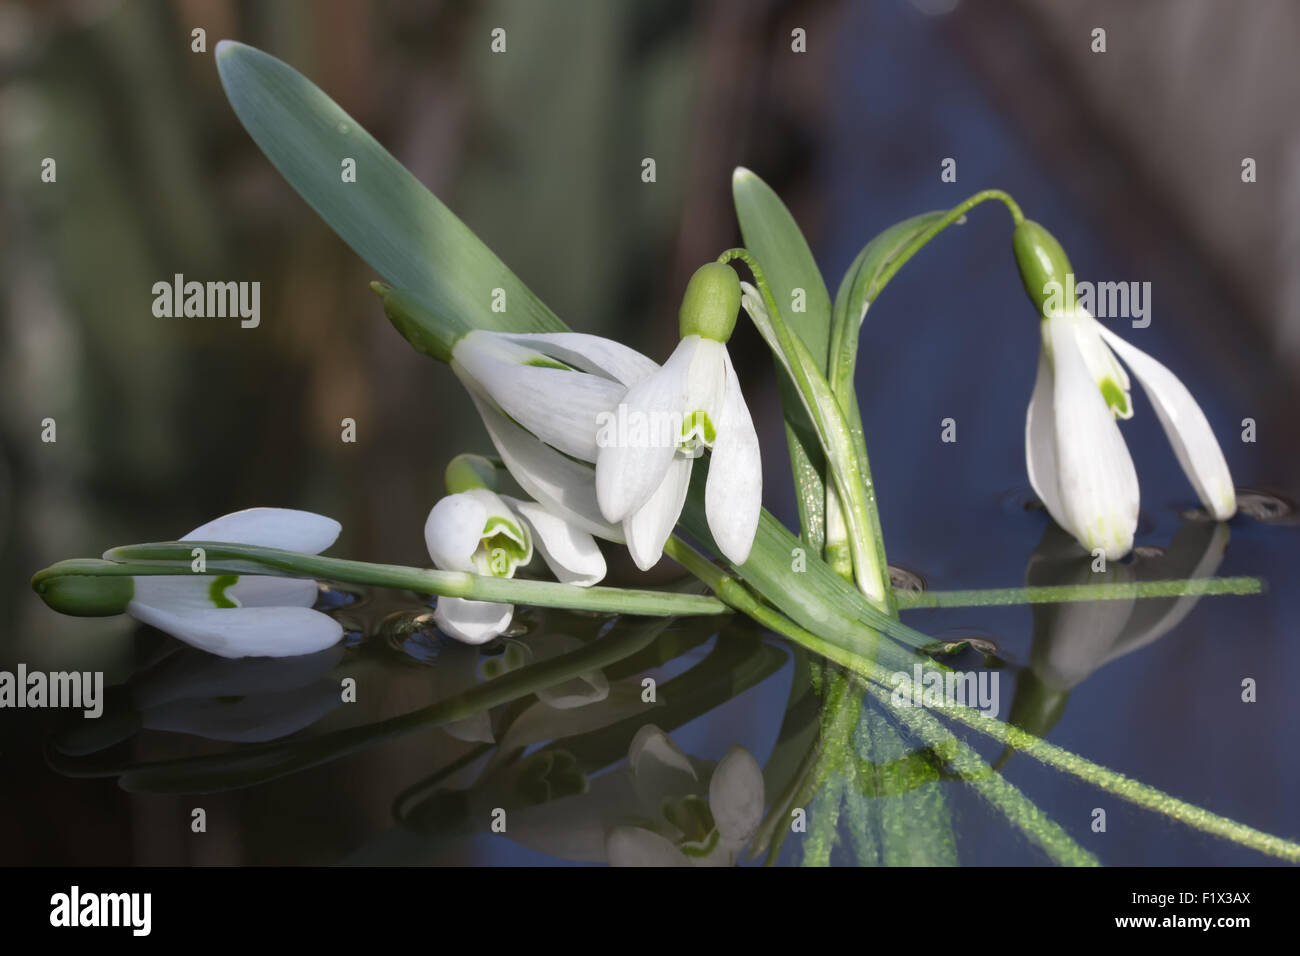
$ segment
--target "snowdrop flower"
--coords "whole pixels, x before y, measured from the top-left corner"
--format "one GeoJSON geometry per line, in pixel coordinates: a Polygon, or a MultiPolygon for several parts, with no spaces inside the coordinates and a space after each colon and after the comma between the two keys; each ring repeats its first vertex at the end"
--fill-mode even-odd
{"type": "MultiPolygon", "coordinates": [[[[425,523],[425,540],[432,560],[439,569],[508,578],[532,560],[534,547],[559,581],[585,587],[595,584],[606,575],[605,561],[592,535],[536,503],[498,494],[486,485],[493,483],[491,464],[476,456],[462,455],[447,468],[446,484],[450,494],[436,502],[425,523]]],[[[513,615],[513,605],[439,596],[435,610],[435,621],[444,632],[465,643],[482,644],[507,630],[513,615]]]]}
{"type": "Polygon", "coordinates": [[[1135,468],[1115,419],[1131,417],[1130,380],[1119,360],[1123,360],[1143,386],[1185,472],[1207,510],[1220,521],[1229,519],[1236,511],[1235,493],[1225,459],[1204,415],[1186,387],[1165,366],[1115,335],[1074,302],[1061,301],[1061,288],[1073,288],[1070,264],[1058,242],[1037,223],[1026,221],[1017,228],[1013,243],[1026,291],[1041,308],[1042,349],[1026,422],[1026,459],[1031,484],[1053,518],[1090,551],[1101,550],[1108,559],[1119,559],[1131,550],[1138,517],[1139,491],[1135,468]]]}
{"type": "Polygon", "coordinates": [[[629,750],[629,768],[649,826],[614,826],[606,837],[606,853],[612,866],[733,866],[762,821],[765,798],[762,771],[754,757],[742,747],[733,746],[716,766],[701,765],[684,754],[661,729],[647,724],[636,733],[629,750]]]}
{"type": "Polygon", "coordinates": [[[585,531],[610,540],[624,541],[622,529],[604,518],[598,505],[593,468],[598,452],[596,441],[601,416],[617,406],[627,388],[658,370],[658,364],[622,344],[596,336],[577,333],[517,334],[476,330],[465,334],[452,348],[451,367],[467,389],[506,468],[525,491],[552,514],[585,531]]]}
{"type": "Polygon", "coordinates": [[[659,559],[684,505],[694,461],[707,449],[712,451],[705,500],[709,528],[722,554],[738,565],[748,560],[761,510],[761,467],[758,439],[725,344],[733,332],[742,290],[735,272],[725,264],[711,263],[700,268],[689,281],[680,312],[681,341],[663,367],[629,387],[615,411],[602,417],[596,461],[596,493],[601,512],[607,520],[621,522],[631,556],[642,570],[652,567],[659,559]]]}
{"type": "MultiPolygon", "coordinates": [[[[562,859],[625,866],[732,866],[761,824],[766,796],[761,767],[746,749],[733,745],[718,763],[684,754],[662,730],[652,725],[643,725],[630,743],[627,765],[587,779],[557,759],[572,756],[558,751],[546,777],[552,791],[544,802],[521,797],[521,778],[538,776],[522,765],[490,771],[469,792],[472,817],[488,820],[494,807],[507,807],[510,819],[508,838],[524,846],[562,859]]],[[[638,707],[637,684],[625,700],[598,714],[604,702],[582,710],[551,711],[548,719],[523,729],[517,721],[502,744],[502,750],[589,731],[625,719],[638,707]],[[587,713],[598,720],[592,724],[582,723],[587,713]],[[516,726],[525,732],[516,737],[516,726]]],[[[548,709],[535,705],[535,715],[548,709]]]]}
{"type": "MultiPolygon", "coordinates": [[[[312,609],[319,593],[315,580],[265,575],[227,575],[181,574],[132,577],[132,596],[125,608],[127,614],[199,649],[226,658],[255,657],[283,657],[314,653],[337,643],[344,634],[337,620],[312,609]]],[[[276,508],[253,508],[220,517],[189,532],[180,541],[203,541],[250,545],[316,554],[333,545],[342,527],[333,519],[304,511],[276,508]]]]}

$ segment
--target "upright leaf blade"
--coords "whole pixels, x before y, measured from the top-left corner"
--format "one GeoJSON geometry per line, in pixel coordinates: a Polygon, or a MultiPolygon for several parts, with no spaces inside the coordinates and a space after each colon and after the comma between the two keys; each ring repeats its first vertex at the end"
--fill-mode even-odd
{"type": "MultiPolygon", "coordinates": [[[[828,292],[807,243],[787,207],[767,184],[748,169],[737,168],[733,175],[733,195],[744,244],[760,262],[787,323],[816,359],[822,373],[826,374],[830,340],[831,304],[828,292]],[[792,307],[796,290],[802,290],[806,312],[794,312],[792,307]]],[[[825,542],[825,458],[815,438],[815,431],[792,383],[778,362],[777,371],[803,540],[820,554],[825,542]]]]}
{"type": "Polygon", "coordinates": [[[287,64],[255,48],[224,40],[216,48],[217,65],[225,91],[238,118],[275,167],[347,244],[389,282],[420,300],[434,312],[480,328],[527,332],[564,330],[563,324],[477,236],[348,114],[315,85],[287,64]],[[356,182],[343,182],[341,171],[344,158],[356,161],[356,182]],[[492,311],[496,289],[504,290],[506,311],[492,311]]]}

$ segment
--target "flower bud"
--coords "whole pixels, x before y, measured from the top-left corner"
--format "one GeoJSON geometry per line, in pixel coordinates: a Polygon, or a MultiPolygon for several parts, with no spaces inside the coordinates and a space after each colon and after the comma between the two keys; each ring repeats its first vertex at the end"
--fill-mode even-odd
{"type": "Polygon", "coordinates": [[[1067,256],[1060,244],[1043,226],[1031,220],[1025,220],[1017,228],[1013,237],[1013,248],[1025,290],[1043,318],[1047,318],[1051,309],[1064,309],[1072,306],[1074,302],[1066,302],[1062,295],[1070,294],[1071,299],[1073,290],[1072,268],[1067,256]]]}
{"type": "Polygon", "coordinates": [[[485,488],[495,492],[498,488],[498,479],[496,466],[484,456],[466,453],[456,456],[448,465],[445,471],[444,480],[448,494],[456,494],[478,488],[485,488]]]}
{"type": "Polygon", "coordinates": [[[700,267],[689,280],[682,302],[679,315],[680,333],[683,338],[693,335],[723,343],[727,342],[734,328],[741,301],[741,289],[738,277],[731,267],[722,263],[712,262],[700,267]]]}
{"type": "Polygon", "coordinates": [[[47,605],[60,613],[77,616],[110,616],[125,613],[127,604],[133,599],[134,587],[132,576],[127,574],[95,574],[94,567],[121,568],[111,561],[74,559],[57,563],[37,574],[32,581],[32,587],[47,605]]]}

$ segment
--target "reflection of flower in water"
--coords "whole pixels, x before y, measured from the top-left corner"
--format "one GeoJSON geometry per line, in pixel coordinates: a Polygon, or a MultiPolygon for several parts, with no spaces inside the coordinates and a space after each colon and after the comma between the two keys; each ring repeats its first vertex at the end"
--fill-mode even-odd
{"type": "MultiPolygon", "coordinates": [[[[484,659],[479,666],[483,679],[495,679],[519,668],[578,650],[585,646],[577,637],[561,633],[548,632],[531,634],[526,642],[507,639],[501,655],[484,659]]],[[[609,681],[601,670],[593,669],[537,691],[538,699],[549,707],[562,710],[584,707],[605,700],[609,694],[609,681]]]]}
{"type": "MultiPolygon", "coordinates": [[[[576,779],[564,752],[555,752],[545,768],[527,768],[528,761],[549,754],[545,750],[522,762],[517,770],[503,772],[498,785],[510,778],[514,787],[529,781],[531,796],[538,797],[532,779],[544,769],[552,789],[573,795],[510,810],[509,837],[520,844],[559,858],[624,866],[733,865],[762,820],[765,796],[761,767],[747,750],[734,745],[718,764],[685,755],[660,728],[647,724],[640,728],[631,742],[627,765],[593,778],[576,779]]],[[[480,814],[499,804],[502,794],[494,785],[478,798],[480,814]]]]}
{"type": "MultiPolygon", "coordinates": [[[[1034,640],[1028,668],[1019,676],[1010,717],[1012,723],[1041,737],[1059,720],[1071,690],[1105,664],[1148,645],[1169,632],[1192,611],[1200,597],[1191,594],[1167,598],[1125,598],[1093,601],[1038,604],[1033,606],[1034,640]]],[[[1144,581],[1209,578],[1215,574],[1224,556],[1230,532],[1224,523],[1188,522],[1175,533],[1167,553],[1154,559],[1137,555],[1131,563],[1108,562],[1104,571],[1092,571],[1093,557],[1084,553],[1069,534],[1053,524],[1047,528],[1026,569],[1026,583],[1030,586],[1126,584],[1144,581]]]]}
{"type": "Polygon", "coordinates": [[[629,769],[647,818],[636,826],[615,826],[608,835],[606,849],[611,866],[733,865],[762,820],[765,796],[762,772],[754,757],[745,749],[734,745],[714,768],[689,759],[658,727],[645,724],[634,737],[629,752],[629,769]]]}
{"type": "Polygon", "coordinates": [[[225,659],[188,648],[177,649],[111,692],[103,720],[79,721],[55,734],[54,745],[64,753],[76,755],[94,753],[121,742],[142,729],[184,734],[225,742],[260,743],[286,737],[316,723],[342,703],[339,684],[328,676],[344,655],[344,647],[338,645],[313,654],[285,658],[225,659]]]}
{"type": "Polygon", "coordinates": [[[140,712],[143,727],[233,742],[261,742],[283,738],[317,722],[341,704],[340,684],[327,676],[343,656],[343,647],[338,645],[313,654],[281,659],[255,659],[225,660],[183,650],[146,674],[133,686],[133,697],[140,712]]]}

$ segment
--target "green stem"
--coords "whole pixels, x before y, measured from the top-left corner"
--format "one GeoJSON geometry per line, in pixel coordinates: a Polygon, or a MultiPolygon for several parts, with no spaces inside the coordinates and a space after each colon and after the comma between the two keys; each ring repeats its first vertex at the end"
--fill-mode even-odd
{"type": "Polygon", "coordinates": [[[1080,585],[1066,585],[987,589],[911,592],[895,591],[895,598],[901,610],[932,608],[999,606],[1129,599],[1134,598],[1165,598],[1192,595],[1248,595],[1264,593],[1264,582],[1258,577],[1226,577],[1080,585]]]}
{"type": "Polygon", "coordinates": [[[974,207],[984,202],[992,200],[1000,201],[1008,208],[1015,226],[1019,226],[1025,218],[1019,206],[1009,194],[997,189],[987,189],[974,194],[950,210],[939,220],[909,243],[891,262],[882,272],[875,282],[876,296],[892,278],[916,253],[941,232],[964,217],[974,207]]]}
{"type": "MultiPolygon", "coordinates": [[[[185,541],[130,545],[112,549],[105,557],[120,564],[121,572],[99,571],[95,573],[150,574],[191,574],[192,549],[204,548],[207,573],[270,573],[317,578],[364,586],[380,586],[467,599],[648,616],[708,615],[728,612],[726,605],[710,596],[651,590],[577,586],[552,582],[497,578],[466,573],[377,564],[311,555],[277,549],[212,542],[185,541]]],[[[59,565],[38,574],[32,583],[39,591],[43,575],[58,569],[59,565]]]]}
{"type": "Polygon", "coordinates": [[[887,570],[879,564],[878,551],[866,499],[866,486],[859,462],[854,452],[850,429],[826,379],[806,347],[786,326],[760,263],[745,249],[731,249],[719,256],[719,262],[742,261],[749,267],[766,306],[767,324],[755,318],[756,325],[789,374],[815,427],[833,477],[836,490],[845,506],[854,569],[860,589],[878,609],[888,610],[887,570]]]}

